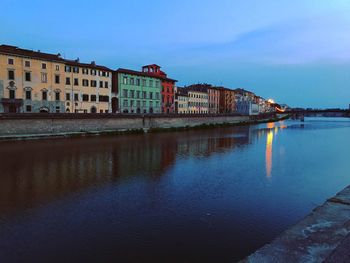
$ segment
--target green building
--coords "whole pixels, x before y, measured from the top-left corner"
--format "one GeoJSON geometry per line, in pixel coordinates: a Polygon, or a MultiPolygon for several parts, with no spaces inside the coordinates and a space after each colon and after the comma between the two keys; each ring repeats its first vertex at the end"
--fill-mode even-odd
{"type": "Polygon", "coordinates": [[[112,109],[113,113],[161,113],[161,78],[142,72],[125,69],[119,69],[114,72],[112,83],[112,109]]]}

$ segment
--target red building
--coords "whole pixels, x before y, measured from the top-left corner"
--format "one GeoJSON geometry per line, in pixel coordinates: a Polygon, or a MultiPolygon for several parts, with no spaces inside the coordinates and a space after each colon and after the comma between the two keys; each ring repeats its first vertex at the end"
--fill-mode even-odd
{"type": "Polygon", "coordinates": [[[151,64],[153,65],[147,65],[142,67],[142,72],[146,73],[150,75],[158,76],[161,80],[162,92],[161,90],[162,101],[162,105],[161,109],[162,113],[175,113],[175,104],[174,102],[175,92],[174,92],[176,80],[175,80],[168,78],[166,73],[160,70],[161,67],[155,64],[151,64]]]}

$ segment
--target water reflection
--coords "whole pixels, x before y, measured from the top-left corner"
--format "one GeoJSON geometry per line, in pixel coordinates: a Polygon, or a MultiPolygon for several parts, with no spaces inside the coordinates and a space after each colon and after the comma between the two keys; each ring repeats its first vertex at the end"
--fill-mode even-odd
{"type": "Polygon", "coordinates": [[[274,136],[277,136],[279,130],[282,130],[288,127],[285,125],[284,121],[282,121],[278,123],[278,127],[275,123],[267,123],[266,142],[265,161],[266,171],[266,175],[269,179],[272,175],[272,161],[273,153],[272,148],[273,150],[273,144],[274,136]]]}
{"type": "Polygon", "coordinates": [[[274,131],[271,130],[267,132],[266,149],[266,175],[267,177],[271,177],[272,165],[272,145],[273,141],[274,131]]]}
{"type": "Polygon", "coordinates": [[[251,135],[251,127],[245,127],[211,130],[163,134],[133,135],[118,138],[106,137],[83,139],[71,139],[47,141],[35,141],[2,143],[0,151],[1,168],[0,183],[0,213],[19,211],[24,208],[29,208],[67,195],[67,194],[81,191],[88,187],[101,185],[110,182],[122,182],[133,177],[145,178],[147,180],[158,180],[168,169],[174,165],[176,158],[208,158],[213,154],[222,152],[249,144],[251,135]]]}

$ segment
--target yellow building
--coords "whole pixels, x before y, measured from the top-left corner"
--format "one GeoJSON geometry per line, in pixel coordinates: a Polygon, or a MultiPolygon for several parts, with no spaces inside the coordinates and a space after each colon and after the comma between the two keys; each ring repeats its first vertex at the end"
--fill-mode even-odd
{"type": "Polygon", "coordinates": [[[175,109],[176,113],[181,114],[188,114],[188,94],[187,90],[183,88],[178,87],[176,88],[175,97],[175,109]]]}
{"type": "Polygon", "coordinates": [[[192,90],[188,90],[188,113],[193,114],[207,114],[208,112],[208,93],[199,91],[192,90]]]}
{"type": "Polygon", "coordinates": [[[105,67],[96,65],[93,61],[92,64],[80,63],[79,60],[71,61],[66,60],[64,70],[64,89],[66,104],[66,112],[87,113],[106,113],[111,112],[111,106],[110,102],[112,83],[112,71],[105,67]]]}
{"type": "Polygon", "coordinates": [[[10,112],[15,113],[26,112],[49,112],[53,113],[64,112],[110,112],[110,99],[112,75],[112,71],[106,67],[95,65],[95,63],[87,64],[81,63],[64,59],[58,54],[50,54],[37,51],[28,50],[6,45],[0,45],[0,112],[10,112]]]}

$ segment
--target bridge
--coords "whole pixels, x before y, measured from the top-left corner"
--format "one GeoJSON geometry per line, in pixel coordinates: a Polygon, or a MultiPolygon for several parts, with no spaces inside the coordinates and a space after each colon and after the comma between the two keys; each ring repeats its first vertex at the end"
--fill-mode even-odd
{"type": "MultiPolygon", "coordinates": [[[[283,111],[283,112],[290,115],[293,118],[314,117],[350,117],[350,110],[340,109],[291,109],[283,111]]],[[[276,109],[277,113],[280,109],[276,109]]]]}

